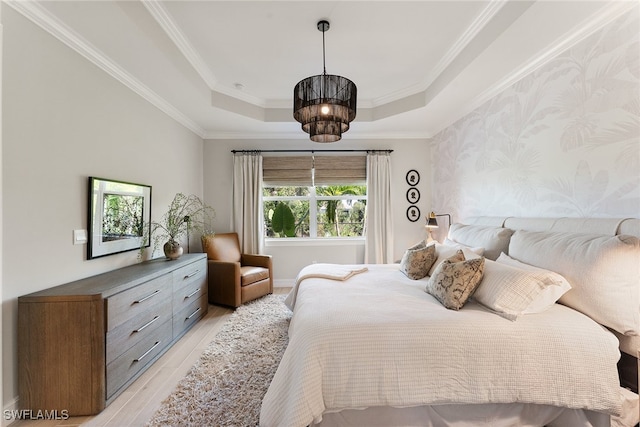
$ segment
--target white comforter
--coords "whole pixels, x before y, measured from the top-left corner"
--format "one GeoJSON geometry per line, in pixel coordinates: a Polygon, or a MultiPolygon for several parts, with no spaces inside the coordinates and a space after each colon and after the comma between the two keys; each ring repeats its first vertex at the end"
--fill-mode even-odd
{"type": "Polygon", "coordinates": [[[306,426],[321,420],[323,412],[378,406],[408,407],[427,404],[524,402],[594,410],[614,414],[620,412],[619,389],[616,365],[619,356],[617,340],[612,334],[587,317],[571,309],[557,304],[545,313],[525,316],[513,322],[491,313],[471,300],[460,312],[447,310],[423,290],[425,281],[412,281],[402,274],[396,265],[369,265],[368,270],[342,281],[309,277],[292,290],[296,298],[289,333],[289,344],[263,402],[260,419],[260,426],[306,426]]]}

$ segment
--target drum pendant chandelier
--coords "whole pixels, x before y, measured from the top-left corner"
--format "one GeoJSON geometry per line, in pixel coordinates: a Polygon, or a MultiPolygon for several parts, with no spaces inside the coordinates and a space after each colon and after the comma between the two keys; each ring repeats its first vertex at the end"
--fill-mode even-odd
{"type": "Polygon", "coordinates": [[[349,79],[336,75],[330,75],[326,74],[325,57],[325,41],[324,34],[329,28],[329,21],[322,20],[317,23],[318,30],[322,32],[323,48],[323,74],[309,77],[298,82],[294,89],[294,110],[293,115],[295,119],[302,124],[302,130],[310,135],[310,139],[315,142],[325,143],[338,141],[342,138],[342,134],[348,130],[356,115],[356,107],[357,89],[355,84],[349,79]]]}

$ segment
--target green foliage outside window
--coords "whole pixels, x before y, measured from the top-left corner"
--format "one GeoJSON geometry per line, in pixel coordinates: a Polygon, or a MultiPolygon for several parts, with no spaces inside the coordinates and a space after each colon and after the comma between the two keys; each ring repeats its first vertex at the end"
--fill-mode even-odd
{"type": "Polygon", "coordinates": [[[348,185],[336,185],[332,186],[304,187],[263,187],[263,202],[266,237],[361,237],[364,233],[364,222],[366,206],[366,186],[348,185]]]}
{"type": "Polygon", "coordinates": [[[309,200],[294,200],[292,201],[263,201],[266,237],[309,237],[309,200]],[[289,212],[291,215],[291,219],[284,220],[284,218],[280,219],[278,215],[289,216],[289,212]],[[288,222],[285,227],[284,221],[288,222]],[[276,213],[279,211],[283,213],[276,213]]]}
{"type": "Polygon", "coordinates": [[[296,226],[294,214],[288,205],[283,202],[278,202],[271,216],[271,225],[274,232],[287,237],[295,237],[296,233],[296,226]]]}
{"type": "MultiPolygon", "coordinates": [[[[346,237],[363,236],[364,222],[364,210],[367,202],[363,200],[343,199],[318,200],[318,236],[333,237],[333,236],[346,237]]],[[[316,187],[316,197],[327,196],[366,195],[366,186],[346,186],[338,185],[336,186],[328,186],[316,187]]]]}

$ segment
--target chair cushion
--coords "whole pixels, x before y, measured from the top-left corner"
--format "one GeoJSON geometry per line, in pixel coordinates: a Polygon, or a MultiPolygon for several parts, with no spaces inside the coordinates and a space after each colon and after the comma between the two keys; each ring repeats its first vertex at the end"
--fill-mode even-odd
{"type": "Polygon", "coordinates": [[[241,270],[241,286],[246,286],[257,282],[269,278],[269,271],[267,268],[251,266],[242,266],[240,270],[241,270]]]}

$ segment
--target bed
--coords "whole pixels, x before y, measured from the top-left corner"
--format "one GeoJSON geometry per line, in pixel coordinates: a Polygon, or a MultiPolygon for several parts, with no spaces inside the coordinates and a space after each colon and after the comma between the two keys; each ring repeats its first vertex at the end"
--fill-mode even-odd
{"type": "Polygon", "coordinates": [[[261,426],[504,426],[632,426],[638,422],[637,370],[634,392],[621,386],[617,365],[622,351],[630,357],[638,357],[640,326],[640,241],[640,220],[594,219],[533,219],[480,217],[452,226],[444,244],[409,247],[401,263],[385,265],[342,265],[316,264],[303,268],[286,302],[294,311],[289,330],[289,344],[263,402],[260,420],[261,426]],[[462,265],[479,267],[482,276],[468,293],[472,296],[457,308],[457,299],[433,291],[436,277],[443,277],[445,269],[462,265]],[[429,253],[431,263],[426,270],[423,258],[406,262],[414,252],[429,253]],[[424,277],[412,271],[412,267],[423,268],[424,277]]]}

